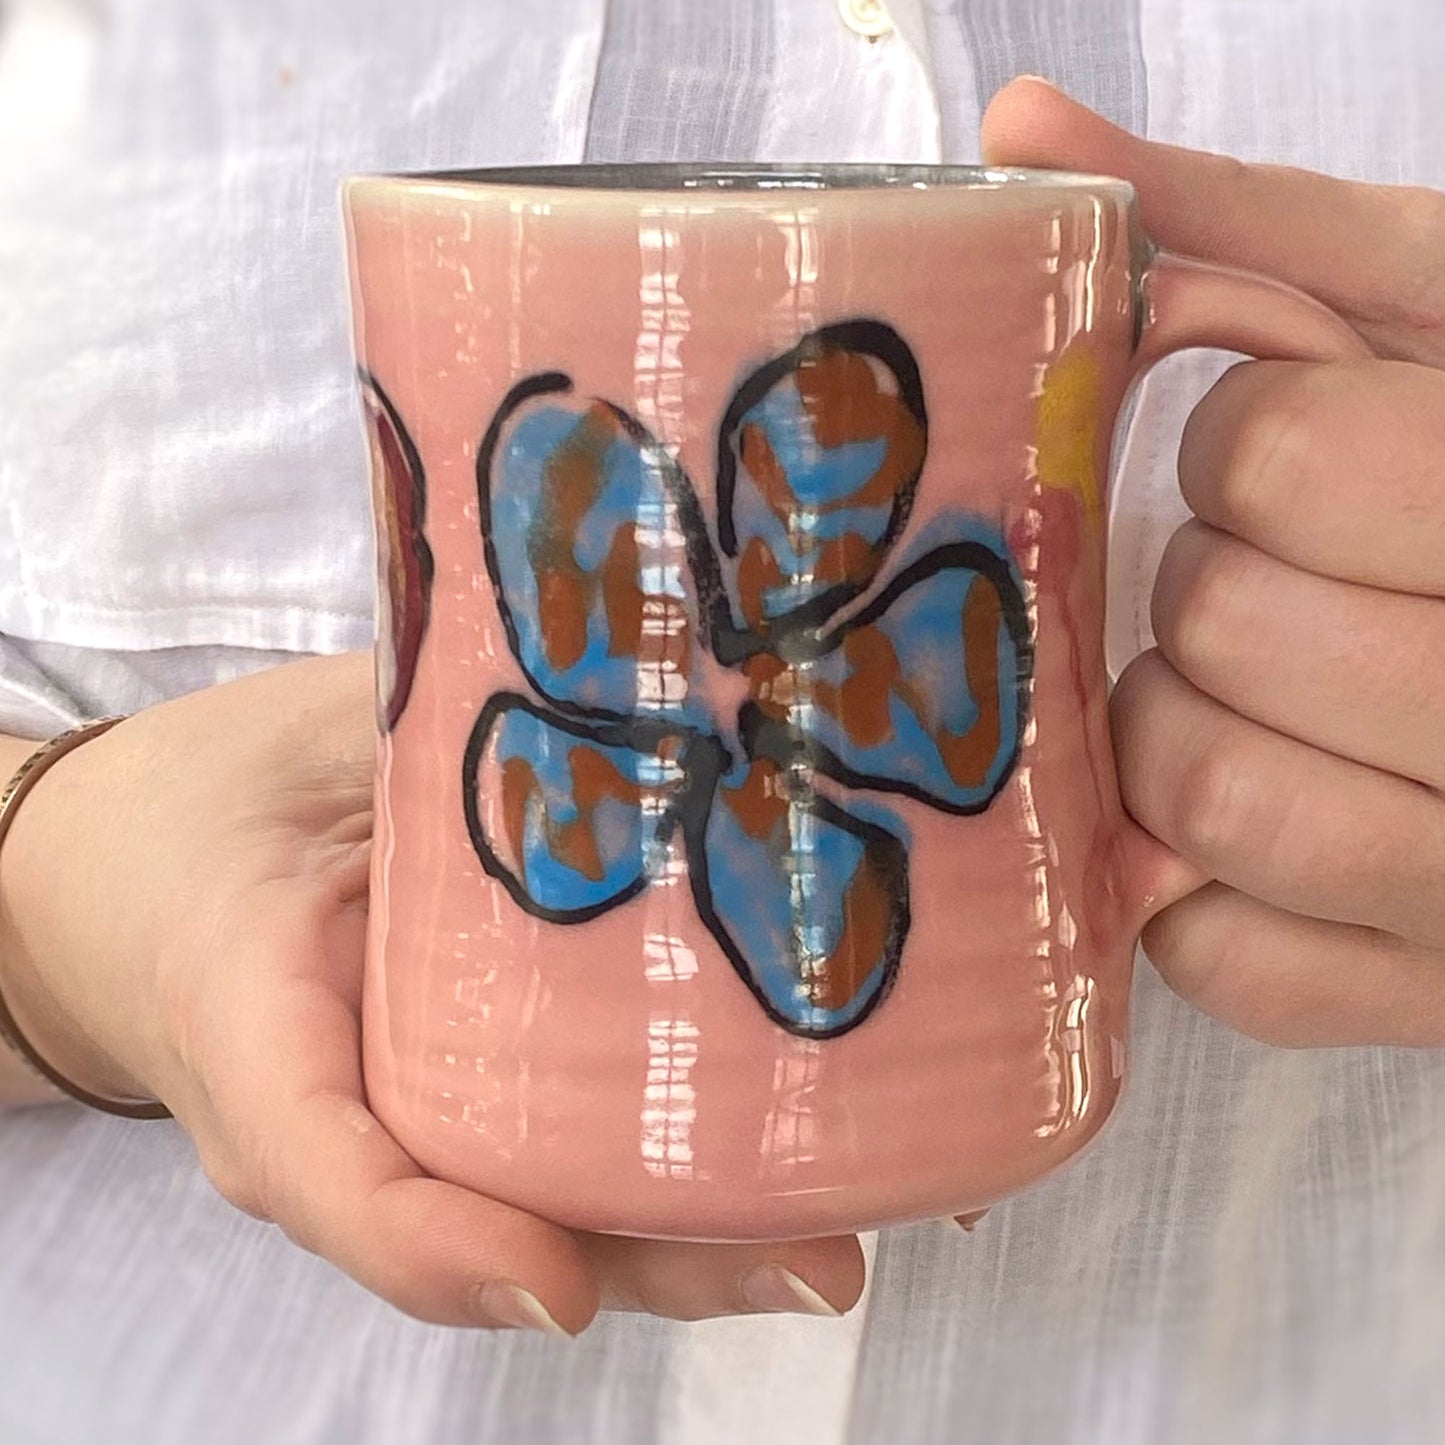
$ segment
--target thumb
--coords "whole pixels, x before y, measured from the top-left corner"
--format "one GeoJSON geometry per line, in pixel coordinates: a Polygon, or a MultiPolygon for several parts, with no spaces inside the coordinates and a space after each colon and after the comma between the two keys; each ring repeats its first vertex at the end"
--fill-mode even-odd
{"type": "Polygon", "coordinates": [[[1307,291],[1352,322],[1383,356],[1445,364],[1445,192],[1348,182],[1286,167],[1248,164],[1230,158],[1147,141],[1118,128],[1040,79],[1022,78],[998,93],[983,120],[983,151],[989,164],[1063,168],[1118,176],[1135,184],[1144,227],[1156,243],[1185,255],[1263,273],[1307,291]]]}

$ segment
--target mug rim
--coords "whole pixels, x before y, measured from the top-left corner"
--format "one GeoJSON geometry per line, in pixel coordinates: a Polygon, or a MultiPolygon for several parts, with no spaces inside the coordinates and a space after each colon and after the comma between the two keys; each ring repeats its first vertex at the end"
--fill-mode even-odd
{"type": "Polygon", "coordinates": [[[585,162],[556,164],[366,173],[349,177],[349,182],[386,182],[406,186],[453,186],[471,189],[547,190],[576,195],[659,194],[753,196],[790,192],[849,194],[895,191],[981,191],[1063,189],[1115,192],[1132,202],[1134,185],[1118,177],[1053,169],[922,163],[841,162],[815,163],[758,162],[754,163],[585,162]]]}

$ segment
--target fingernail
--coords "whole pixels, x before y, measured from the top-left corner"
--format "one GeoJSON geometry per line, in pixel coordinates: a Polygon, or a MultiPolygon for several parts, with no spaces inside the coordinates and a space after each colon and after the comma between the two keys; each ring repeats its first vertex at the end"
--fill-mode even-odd
{"type": "Polygon", "coordinates": [[[1029,73],[1025,73],[1016,77],[1016,80],[1028,81],[1043,85],[1056,91],[1058,88],[1054,83],[1045,77],[1037,74],[1029,73]]]}
{"type": "Polygon", "coordinates": [[[966,1232],[972,1233],[979,1222],[989,1213],[988,1208],[976,1211],[968,1212],[954,1217],[954,1221],[960,1228],[966,1232]]]}
{"type": "Polygon", "coordinates": [[[573,1338],[551,1315],[536,1296],[517,1285],[499,1281],[490,1281],[479,1286],[472,1297],[473,1312],[479,1323],[487,1327],[527,1330],[568,1338],[573,1338]]]}
{"type": "Polygon", "coordinates": [[[741,1296],[752,1310],[762,1313],[798,1313],[822,1317],[839,1318],[842,1313],[796,1274],[779,1265],[765,1265],[754,1269],[744,1277],[741,1283],[741,1296]]]}

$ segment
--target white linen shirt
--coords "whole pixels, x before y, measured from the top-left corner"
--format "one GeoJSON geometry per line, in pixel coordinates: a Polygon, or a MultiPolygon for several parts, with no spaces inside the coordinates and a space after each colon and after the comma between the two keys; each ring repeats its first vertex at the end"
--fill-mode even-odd
{"type": "MultiPolygon", "coordinates": [[[[366,482],[348,339],[336,182],[349,171],[594,159],[976,160],[980,109],[1013,73],[1040,72],[1125,124],[1159,138],[1378,180],[1445,185],[1445,3],[1433,0],[889,0],[893,30],[871,42],[845,23],[846,0],[406,0],[0,0],[0,729],[41,735],[85,714],[134,708],[298,653],[362,647],[371,641],[372,575],[366,482]]],[[[1069,1171],[996,1209],[973,1236],[939,1224],[884,1232],[864,1304],[841,1322],[776,1317],[686,1324],[606,1316],[578,1342],[446,1331],[413,1323],[213,1196],[180,1132],[50,1108],[0,1117],[0,1441],[5,1445],[680,1445],[808,1440],[809,1445],[1094,1445],[1426,1445],[1445,1435],[1445,1055],[1370,1049],[1283,1053],[1245,1041],[1175,1000],[1146,967],[1136,989],[1132,1089],[1101,1142],[1069,1171]]],[[[1184,417],[1223,361],[1198,355],[1171,362],[1147,384],[1123,459],[1109,627],[1115,668],[1148,643],[1147,592],[1165,539],[1182,517],[1172,463],[1184,417]]]]}

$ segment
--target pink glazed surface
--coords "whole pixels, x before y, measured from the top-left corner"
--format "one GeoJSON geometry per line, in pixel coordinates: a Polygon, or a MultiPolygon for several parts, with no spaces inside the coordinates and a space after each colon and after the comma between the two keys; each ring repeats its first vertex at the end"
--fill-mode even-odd
{"type": "Polygon", "coordinates": [[[1125,876],[1126,832],[1113,772],[1104,699],[1102,483],[1115,416],[1131,374],[1137,245],[1127,189],[1075,180],[887,191],[610,192],[378,179],[352,182],[347,197],[358,356],[404,418],[426,473],[426,536],[436,563],[429,618],[406,711],[380,748],[364,1028],[367,1084],[376,1113],[428,1171],[571,1226],[621,1233],[720,1240],[827,1234],[979,1208],[1037,1179],[1075,1154],[1103,1125],[1121,1089],[1134,938],[1143,909],[1125,876]],[[929,414],[928,450],[914,509],[895,553],[960,508],[1000,525],[1023,577],[1036,648],[1030,719],[1017,768],[985,813],[955,818],[907,800],[889,799],[911,834],[912,922],[893,991],[858,1028],[830,1040],[795,1037],[764,1014],[697,916],[680,866],[586,926],[565,927],[528,916],[480,866],[464,824],[460,759],[482,703],[499,687],[526,689],[506,642],[483,559],[475,474],[478,442],[507,389],[528,373],[557,370],[637,416],[685,466],[711,518],[718,420],[741,377],[813,328],[856,316],[881,317],[905,338],[920,366],[929,414]]]}

